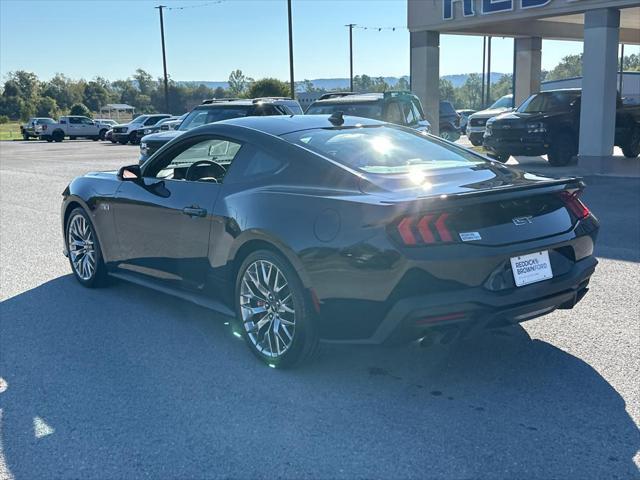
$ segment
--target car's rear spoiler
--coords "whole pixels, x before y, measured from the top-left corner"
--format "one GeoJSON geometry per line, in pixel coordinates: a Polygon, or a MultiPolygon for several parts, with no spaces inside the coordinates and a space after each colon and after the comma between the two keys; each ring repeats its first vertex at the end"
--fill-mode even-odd
{"type": "Polygon", "coordinates": [[[507,198],[515,198],[532,194],[541,194],[564,190],[576,191],[584,189],[586,185],[584,181],[581,177],[569,177],[561,179],[545,180],[523,185],[516,185],[498,186],[480,190],[446,194],[447,195],[437,194],[427,195],[411,198],[385,199],[380,202],[391,205],[398,205],[412,202],[421,201],[429,202],[431,204],[442,204],[443,206],[453,201],[462,205],[475,203],[479,198],[490,196],[497,201],[507,198]]]}

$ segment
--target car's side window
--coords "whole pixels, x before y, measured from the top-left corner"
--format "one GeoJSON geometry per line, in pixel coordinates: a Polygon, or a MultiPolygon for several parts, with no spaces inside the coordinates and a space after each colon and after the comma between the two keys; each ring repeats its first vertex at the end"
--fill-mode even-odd
{"type": "Polygon", "coordinates": [[[163,179],[196,181],[221,182],[231,164],[236,157],[242,145],[238,142],[218,137],[199,141],[178,152],[175,156],[166,158],[164,164],[156,167],[155,177],[163,179]]]}
{"type": "Polygon", "coordinates": [[[402,107],[404,115],[406,125],[414,125],[418,122],[418,118],[417,118],[414,110],[411,103],[407,102],[403,102],[402,107]]]}
{"type": "Polygon", "coordinates": [[[264,150],[251,145],[244,145],[242,156],[234,167],[233,173],[228,180],[235,183],[245,181],[251,181],[255,178],[274,175],[280,172],[287,165],[286,161],[264,150]]]}
{"type": "Polygon", "coordinates": [[[404,124],[403,112],[401,110],[400,106],[398,102],[394,101],[389,103],[387,107],[387,111],[384,119],[388,122],[396,124],[404,124]]]}
{"type": "Polygon", "coordinates": [[[82,123],[80,118],[76,117],[70,117],[69,119],[69,123],[72,124],[80,124],[82,123]]]}

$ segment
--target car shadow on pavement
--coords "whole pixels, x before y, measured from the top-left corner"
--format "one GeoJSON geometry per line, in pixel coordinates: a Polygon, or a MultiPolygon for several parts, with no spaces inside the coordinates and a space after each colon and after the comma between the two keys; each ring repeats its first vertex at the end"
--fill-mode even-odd
{"type": "Polygon", "coordinates": [[[369,347],[325,344],[315,363],[293,371],[276,371],[260,364],[223,322],[209,311],[152,291],[118,282],[102,290],[86,290],[66,275],[0,303],[0,375],[5,382],[0,391],[0,467],[16,478],[200,478],[223,477],[250,478],[636,478],[638,471],[632,460],[640,445],[640,434],[617,391],[587,363],[543,341],[531,339],[520,326],[484,333],[477,337],[446,346],[369,347]]]}

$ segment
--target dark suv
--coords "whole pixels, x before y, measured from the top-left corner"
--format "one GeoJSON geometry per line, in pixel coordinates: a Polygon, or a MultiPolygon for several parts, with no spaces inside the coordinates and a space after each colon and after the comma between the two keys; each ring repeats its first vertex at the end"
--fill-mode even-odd
{"type": "Polygon", "coordinates": [[[439,123],[440,137],[446,140],[455,141],[459,139],[461,132],[460,122],[461,116],[455,109],[451,102],[447,101],[440,101],[439,106],[439,123]]]}
{"type": "Polygon", "coordinates": [[[140,165],[165,144],[190,129],[211,123],[234,118],[250,116],[295,115],[303,114],[302,109],[297,101],[289,98],[270,97],[268,98],[242,99],[233,98],[204,100],[202,104],[194,108],[184,119],[176,130],[162,132],[144,136],[140,144],[140,165]]]}
{"type": "Polygon", "coordinates": [[[344,115],[349,115],[386,121],[391,123],[408,126],[421,131],[430,132],[430,123],[425,119],[421,103],[418,97],[408,92],[389,91],[382,93],[331,92],[323,95],[307,108],[306,115],[331,114],[341,111],[344,115]]]}

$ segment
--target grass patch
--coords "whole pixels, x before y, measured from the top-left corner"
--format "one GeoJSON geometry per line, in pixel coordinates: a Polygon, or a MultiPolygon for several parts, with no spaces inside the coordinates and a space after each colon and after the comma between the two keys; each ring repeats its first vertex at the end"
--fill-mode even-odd
{"type": "Polygon", "coordinates": [[[13,140],[22,139],[20,132],[20,122],[8,122],[10,123],[0,124],[0,141],[5,140],[13,140]]]}

